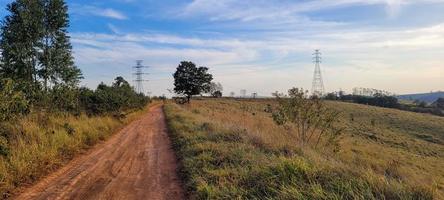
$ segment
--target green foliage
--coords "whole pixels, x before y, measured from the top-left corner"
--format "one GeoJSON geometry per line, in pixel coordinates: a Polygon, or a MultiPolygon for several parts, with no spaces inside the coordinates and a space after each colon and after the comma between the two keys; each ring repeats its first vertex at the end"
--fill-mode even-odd
{"type": "Polygon", "coordinates": [[[1,80],[0,85],[0,121],[11,120],[15,119],[16,116],[28,113],[29,111],[28,101],[26,100],[25,96],[22,92],[18,91],[15,90],[15,86],[12,80],[10,79],[4,79],[6,80],[1,80]]]}
{"type": "Polygon", "coordinates": [[[322,138],[324,138],[328,140],[330,144],[333,144],[341,133],[341,130],[334,126],[334,125],[338,120],[339,113],[326,107],[322,100],[316,97],[309,99],[307,94],[309,93],[302,90],[303,89],[293,88],[289,90],[288,98],[283,98],[279,96],[276,96],[280,105],[272,115],[275,122],[280,125],[288,125],[296,127],[296,132],[292,133],[302,146],[314,140],[316,147],[322,138]]]}
{"type": "Polygon", "coordinates": [[[400,105],[397,98],[393,96],[389,96],[381,94],[375,94],[374,96],[370,96],[350,95],[343,95],[339,96],[339,99],[345,101],[351,101],[355,103],[361,104],[370,105],[381,107],[392,108],[399,108],[400,105]]]}
{"type": "Polygon", "coordinates": [[[182,61],[177,68],[175,73],[173,74],[174,80],[174,87],[175,85],[174,91],[178,94],[186,95],[188,103],[193,95],[198,95],[202,93],[210,92],[210,84],[213,78],[211,74],[208,73],[208,67],[198,67],[192,62],[182,61]]]}
{"type": "Polygon", "coordinates": [[[40,56],[41,67],[38,72],[38,74],[43,80],[45,89],[48,87],[48,81],[54,84],[58,84],[62,83],[71,86],[76,86],[81,76],[81,71],[74,65],[74,61],[72,55],[72,47],[69,41],[69,37],[67,34],[67,29],[69,25],[68,7],[63,0],[43,0],[45,15],[43,20],[45,33],[42,39],[42,48],[43,50],[40,56]]]}
{"type": "Polygon", "coordinates": [[[17,85],[17,90],[23,91],[30,103],[34,104],[42,105],[42,95],[47,95],[49,82],[55,85],[62,84],[73,88],[77,85],[81,77],[81,72],[74,64],[72,53],[72,48],[67,35],[67,28],[69,25],[67,9],[66,3],[62,0],[17,0],[7,5],[7,9],[10,13],[5,19],[1,26],[0,48],[2,52],[0,70],[0,78],[9,78],[14,80],[17,85]]]}
{"type": "Polygon", "coordinates": [[[48,93],[48,97],[50,98],[50,109],[54,111],[62,111],[71,112],[71,113],[79,111],[78,98],[79,100],[79,91],[77,88],[73,88],[67,85],[62,84],[58,84],[51,88],[48,93]]]}
{"type": "Polygon", "coordinates": [[[92,115],[107,113],[115,113],[124,111],[130,109],[139,109],[145,106],[149,102],[149,98],[141,94],[136,93],[126,80],[121,77],[117,77],[114,82],[112,86],[108,86],[102,83],[99,85],[95,91],[85,88],[80,88],[80,102],[81,106],[88,114],[92,115]]]}
{"type": "Polygon", "coordinates": [[[2,61],[1,74],[3,78],[10,78],[14,80],[24,89],[32,90],[36,88],[35,85],[37,81],[37,72],[41,43],[44,33],[44,27],[43,23],[44,13],[44,6],[42,1],[18,0],[8,4],[7,9],[10,13],[10,15],[6,16],[4,22],[1,27],[1,32],[0,47],[2,50],[2,61]]]}

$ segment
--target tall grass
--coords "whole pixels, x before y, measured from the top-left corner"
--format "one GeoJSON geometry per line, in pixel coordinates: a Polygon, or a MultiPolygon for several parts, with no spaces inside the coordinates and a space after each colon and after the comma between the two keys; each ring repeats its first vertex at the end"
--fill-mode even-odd
{"type": "Polygon", "coordinates": [[[68,114],[35,112],[15,122],[8,122],[0,124],[0,192],[3,198],[7,198],[20,186],[32,183],[65,163],[79,153],[99,142],[105,140],[109,137],[121,127],[139,116],[144,111],[140,110],[128,114],[126,118],[121,119],[111,116],[98,116],[90,117],[85,115],[75,116],[68,114]]]}
{"type": "Polygon", "coordinates": [[[266,110],[268,104],[274,107],[275,101],[206,100],[193,102],[189,105],[179,106],[171,103],[165,106],[168,125],[175,149],[181,161],[181,174],[193,199],[425,199],[442,198],[442,182],[444,162],[442,155],[443,145],[439,144],[444,133],[444,119],[415,113],[411,115],[401,111],[350,104],[329,102],[330,107],[343,111],[340,124],[346,128],[344,135],[340,142],[340,150],[336,153],[329,147],[314,150],[307,147],[300,148],[292,135],[291,131],[275,125],[266,110]],[[408,122],[415,123],[412,127],[408,122]]]}

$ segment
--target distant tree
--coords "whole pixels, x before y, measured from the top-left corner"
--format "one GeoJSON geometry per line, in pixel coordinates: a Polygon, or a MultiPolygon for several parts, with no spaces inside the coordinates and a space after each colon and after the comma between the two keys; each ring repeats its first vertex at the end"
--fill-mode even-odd
{"type": "Polygon", "coordinates": [[[397,108],[399,107],[399,103],[397,98],[393,96],[384,95],[384,94],[377,93],[371,98],[370,99],[369,105],[373,105],[382,107],[393,108],[397,108]]]}
{"type": "Polygon", "coordinates": [[[141,108],[149,102],[149,98],[141,94],[136,93],[130,85],[125,79],[121,77],[116,77],[114,83],[110,86],[103,83],[98,85],[96,90],[94,91],[87,88],[80,88],[80,102],[81,106],[88,114],[93,115],[105,113],[117,113],[122,112],[129,109],[136,109],[141,108]]]}
{"type": "Polygon", "coordinates": [[[416,105],[417,106],[423,108],[427,107],[427,102],[419,100],[415,100],[414,102],[416,105]]]}
{"type": "Polygon", "coordinates": [[[444,109],[444,98],[438,98],[435,102],[434,104],[437,108],[444,109]]]}
{"type": "Polygon", "coordinates": [[[309,143],[314,145],[316,147],[322,139],[326,139],[327,144],[336,144],[337,139],[343,130],[334,126],[339,119],[339,113],[326,107],[324,103],[321,99],[315,97],[311,98],[308,98],[308,91],[304,91],[301,89],[293,88],[288,91],[288,98],[283,98],[277,94],[277,97],[279,104],[278,108],[272,114],[274,121],[279,125],[283,125],[288,127],[288,130],[295,130],[292,133],[299,142],[301,146],[303,146],[309,143]],[[294,127],[294,129],[290,129],[290,127],[294,127]]]}
{"type": "Polygon", "coordinates": [[[275,97],[280,97],[284,96],[284,94],[279,92],[280,91],[274,91],[276,92],[272,92],[271,95],[275,97]]]}
{"type": "Polygon", "coordinates": [[[122,77],[120,76],[116,77],[114,80],[115,82],[113,83],[113,87],[130,87],[129,83],[122,77]]]}
{"type": "Polygon", "coordinates": [[[211,82],[210,85],[210,89],[209,91],[212,96],[217,98],[222,97],[223,86],[219,83],[211,82]]]}
{"type": "Polygon", "coordinates": [[[335,93],[331,92],[333,93],[328,93],[324,98],[327,100],[338,100],[338,97],[335,93]]]}
{"type": "Polygon", "coordinates": [[[230,97],[234,97],[235,96],[235,92],[230,92],[230,97]]]}
{"type": "Polygon", "coordinates": [[[212,93],[212,96],[215,98],[221,98],[223,94],[222,93],[221,91],[216,91],[212,93]]]}
{"type": "Polygon", "coordinates": [[[175,93],[185,95],[189,104],[192,95],[198,95],[202,93],[206,93],[210,91],[210,84],[213,78],[211,74],[208,73],[208,67],[197,67],[194,63],[186,61],[182,61],[177,68],[176,72],[173,74],[174,78],[174,84],[175,88],[174,89],[175,93]]]}

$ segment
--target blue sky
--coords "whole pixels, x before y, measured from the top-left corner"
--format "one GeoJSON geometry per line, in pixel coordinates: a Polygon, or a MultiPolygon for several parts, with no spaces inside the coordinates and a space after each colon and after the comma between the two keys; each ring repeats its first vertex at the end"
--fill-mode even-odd
{"type": "MultiPolygon", "coordinates": [[[[295,86],[310,89],[313,71],[311,55],[314,49],[320,49],[323,54],[322,69],[326,91],[342,90],[349,91],[354,87],[369,87],[386,90],[400,94],[444,90],[444,0],[261,0],[107,0],[69,0],[71,26],[70,30],[76,63],[83,71],[85,78],[81,84],[92,88],[101,82],[110,83],[114,77],[121,75],[132,81],[131,68],[139,58],[144,60],[144,64],[149,66],[145,89],[155,95],[168,94],[167,89],[173,88],[171,75],[181,60],[191,60],[197,64],[209,67],[216,81],[222,83],[225,95],[232,91],[238,94],[240,89],[246,89],[248,93],[257,92],[261,95],[269,95],[274,91],[284,91],[295,86]]],[[[4,8],[10,1],[0,0],[0,6],[4,8]]],[[[0,16],[4,16],[8,13],[3,9],[0,16]]]]}

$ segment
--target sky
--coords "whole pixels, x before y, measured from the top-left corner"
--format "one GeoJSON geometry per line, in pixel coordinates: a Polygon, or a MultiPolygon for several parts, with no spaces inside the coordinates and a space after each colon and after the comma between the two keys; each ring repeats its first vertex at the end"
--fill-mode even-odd
{"type": "MultiPolygon", "coordinates": [[[[354,87],[376,88],[399,94],[417,93],[444,90],[444,0],[241,0],[68,0],[71,25],[69,29],[76,65],[82,70],[84,77],[80,85],[95,88],[100,82],[111,83],[116,76],[122,76],[129,81],[134,79],[132,68],[137,60],[144,60],[144,65],[148,66],[145,77],[144,89],[152,95],[171,95],[168,90],[174,88],[172,74],[181,60],[191,61],[200,66],[209,67],[215,81],[223,84],[225,96],[234,91],[238,95],[243,88],[250,94],[255,92],[262,96],[270,96],[273,91],[285,91],[293,86],[311,90],[314,68],[311,57],[316,48],[322,52],[322,74],[326,92],[341,90],[351,92],[354,87]]],[[[0,0],[1,18],[9,13],[4,9],[10,0],[0,0]]]]}

